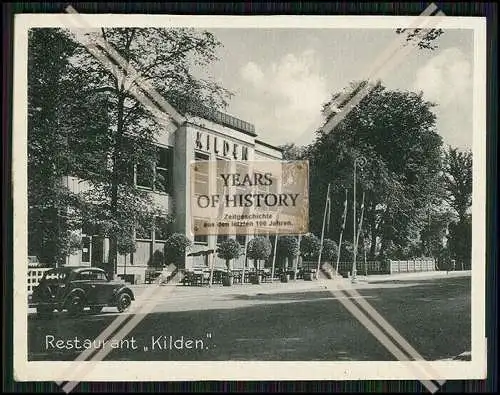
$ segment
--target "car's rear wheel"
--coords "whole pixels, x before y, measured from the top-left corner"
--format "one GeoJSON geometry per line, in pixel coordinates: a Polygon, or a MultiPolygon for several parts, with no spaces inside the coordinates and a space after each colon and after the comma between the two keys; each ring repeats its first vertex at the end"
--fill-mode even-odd
{"type": "Polygon", "coordinates": [[[103,308],[102,306],[91,306],[90,308],[90,312],[93,314],[97,314],[101,312],[103,308]]]}
{"type": "Polygon", "coordinates": [[[37,307],[37,313],[38,317],[43,318],[50,318],[53,314],[54,310],[52,307],[46,306],[41,306],[37,307]]]}
{"type": "Polygon", "coordinates": [[[123,312],[127,310],[130,307],[131,303],[131,299],[130,295],[126,293],[123,293],[118,296],[116,306],[119,312],[123,312]]]}
{"type": "Polygon", "coordinates": [[[82,313],[84,308],[84,301],[82,296],[78,295],[72,295],[68,301],[66,305],[69,314],[73,316],[78,315],[82,313]]]}

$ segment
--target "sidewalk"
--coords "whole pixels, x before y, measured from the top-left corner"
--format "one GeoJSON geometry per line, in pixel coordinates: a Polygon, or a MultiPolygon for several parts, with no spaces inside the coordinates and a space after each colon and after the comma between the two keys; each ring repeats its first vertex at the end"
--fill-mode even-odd
{"type": "MultiPolygon", "coordinates": [[[[136,297],[136,302],[150,301],[155,299],[159,302],[164,303],[170,300],[177,305],[188,306],[203,305],[203,301],[209,300],[213,303],[219,303],[223,307],[232,296],[243,295],[251,297],[260,295],[296,293],[323,292],[327,290],[332,290],[332,285],[336,286],[338,290],[347,289],[395,288],[416,285],[420,281],[432,279],[466,277],[471,275],[470,271],[444,272],[403,273],[390,275],[372,275],[367,277],[359,276],[357,282],[353,284],[349,278],[338,278],[334,280],[322,279],[310,281],[300,280],[292,280],[286,284],[276,281],[272,283],[263,283],[259,285],[248,284],[235,284],[229,288],[218,284],[211,286],[189,286],[170,284],[160,286],[156,284],[145,284],[129,285],[136,297]],[[149,292],[143,296],[146,291],[149,292]]],[[[27,313],[34,313],[35,309],[29,308],[27,313]]]]}
{"type": "Polygon", "coordinates": [[[260,293],[276,293],[316,291],[320,291],[325,289],[325,281],[332,281],[330,280],[316,280],[312,281],[296,280],[292,280],[287,283],[282,283],[278,281],[271,283],[263,283],[259,285],[254,285],[249,283],[243,284],[234,284],[233,286],[227,287],[217,284],[210,287],[206,286],[193,286],[175,285],[175,284],[160,286],[156,284],[151,284],[131,285],[130,287],[139,299],[144,291],[150,287],[172,288],[171,297],[199,297],[203,295],[211,296],[218,295],[244,294],[249,296],[256,295],[260,293]]]}
{"type": "Polygon", "coordinates": [[[368,283],[391,281],[401,281],[425,279],[457,277],[464,277],[471,276],[471,270],[467,270],[465,271],[442,271],[426,272],[404,273],[400,273],[389,275],[371,275],[367,277],[368,283]]]}
{"type": "Polygon", "coordinates": [[[404,273],[389,275],[381,275],[359,276],[356,283],[353,284],[350,279],[342,278],[333,280],[327,279],[322,279],[310,281],[298,280],[292,280],[287,283],[281,283],[279,280],[272,283],[263,283],[259,285],[247,284],[235,284],[230,287],[225,287],[217,283],[211,287],[205,286],[189,286],[170,284],[160,286],[156,284],[142,284],[130,286],[139,300],[144,291],[152,287],[170,288],[169,298],[198,298],[204,295],[208,296],[244,294],[250,296],[254,296],[260,294],[267,294],[324,291],[327,287],[335,282],[339,288],[351,289],[370,288],[378,287],[378,283],[382,287],[390,286],[390,284],[383,284],[388,282],[409,281],[415,281],[431,279],[458,277],[466,277],[471,275],[471,271],[441,272],[433,272],[404,273]]]}

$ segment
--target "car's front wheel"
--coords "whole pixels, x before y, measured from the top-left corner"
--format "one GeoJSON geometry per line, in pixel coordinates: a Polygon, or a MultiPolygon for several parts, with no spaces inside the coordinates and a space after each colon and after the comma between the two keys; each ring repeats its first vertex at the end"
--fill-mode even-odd
{"type": "Polygon", "coordinates": [[[82,313],[84,309],[84,301],[82,296],[80,295],[72,295],[68,301],[66,305],[67,310],[70,315],[74,316],[78,315],[82,313]]]}
{"type": "Polygon", "coordinates": [[[126,293],[123,293],[118,296],[116,306],[119,312],[123,312],[127,310],[130,307],[131,303],[131,299],[130,295],[126,293]]]}

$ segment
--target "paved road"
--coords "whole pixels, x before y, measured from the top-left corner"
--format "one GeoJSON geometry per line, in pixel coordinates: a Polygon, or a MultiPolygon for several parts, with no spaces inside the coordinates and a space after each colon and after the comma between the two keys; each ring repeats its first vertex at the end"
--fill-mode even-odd
{"type": "MultiPolygon", "coordinates": [[[[156,287],[154,295],[146,296],[152,287],[135,287],[138,305],[149,302],[155,307],[106,359],[113,360],[393,360],[392,356],[345,309],[325,288],[325,282],[300,282],[286,284],[238,285],[231,287],[156,287]]],[[[391,280],[377,284],[369,281],[355,285],[359,292],[427,359],[440,359],[452,357],[470,349],[470,277],[454,276],[421,279],[409,278],[395,283],[391,280]]],[[[29,360],[71,360],[77,356],[75,337],[82,343],[86,339],[92,340],[118,316],[115,310],[110,308],[98,315],[87,314],[75,320],[64,313],[57,314],[53,320],[40,320],[33,314],[29,314],[29,360]]]]}

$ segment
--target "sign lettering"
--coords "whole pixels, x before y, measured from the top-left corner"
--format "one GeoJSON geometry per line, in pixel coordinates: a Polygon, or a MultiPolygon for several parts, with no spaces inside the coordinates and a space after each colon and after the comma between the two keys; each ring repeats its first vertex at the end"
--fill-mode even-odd
{"type": "Polygon", "coordinates": [[[238,144],[206,134],[198,131],[195,137],[195,149],[207,152],[211,152],[217,155],[221,155],[228,158],[236,160],[241,160],[243,161],[248,160],[248,147],[242,146],[238,144]]]}

